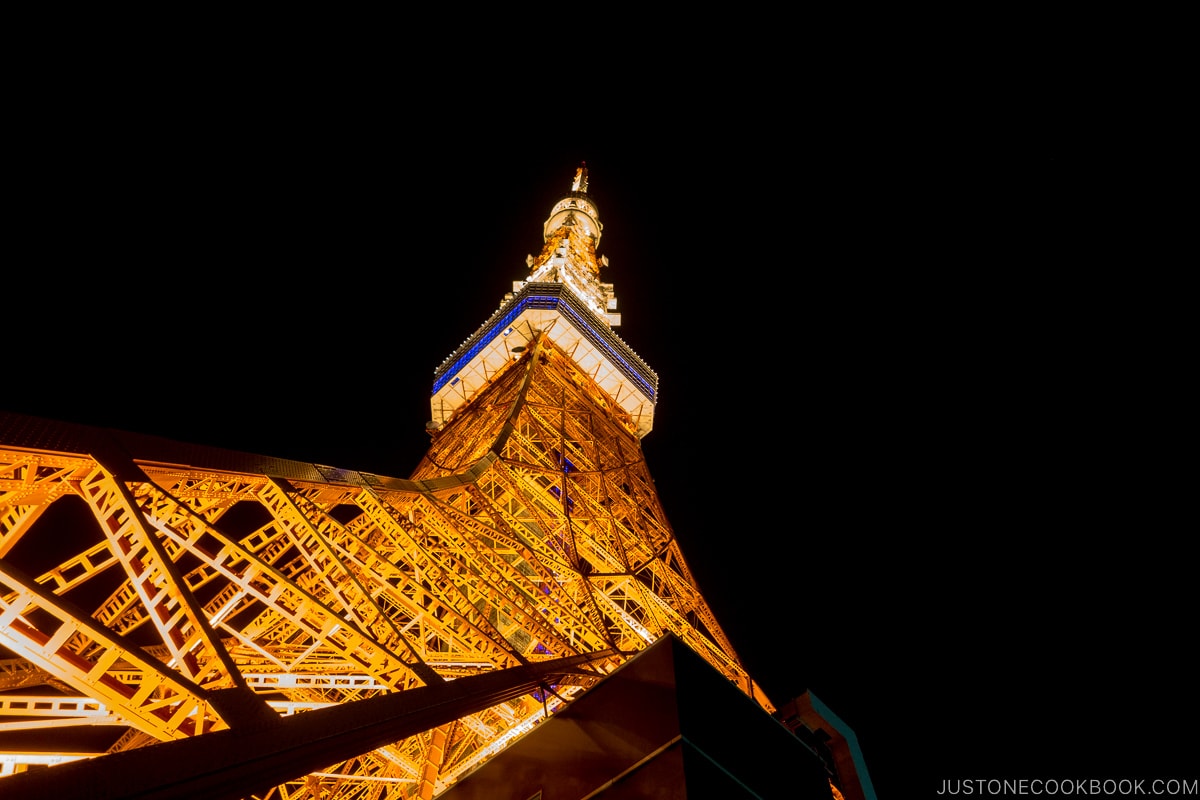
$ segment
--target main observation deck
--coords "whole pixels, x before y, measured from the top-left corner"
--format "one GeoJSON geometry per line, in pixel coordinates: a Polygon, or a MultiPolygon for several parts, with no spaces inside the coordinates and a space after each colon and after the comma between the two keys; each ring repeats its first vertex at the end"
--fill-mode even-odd
{"type": "Polygon", "coordinates": [[[658,377],[641,358],[562,283],[527,282],[436,370],[431,399],[432,427],[439,428],[500,370],[519,357],[537,332],[545,332],[553,342],[571,356],[634,422],[639,439],[652,430],[658,377]]]}

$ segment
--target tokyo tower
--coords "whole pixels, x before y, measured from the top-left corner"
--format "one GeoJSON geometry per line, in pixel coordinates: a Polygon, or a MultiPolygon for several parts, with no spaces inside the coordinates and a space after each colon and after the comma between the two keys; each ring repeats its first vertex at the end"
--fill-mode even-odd
{"type": "Polygon", "coordinates": [[[598,253],[602,227],[584,164],[543,225],[544,246],[495,311],[433,374],[429,449],[408,478],[389,477],[0,412],[0,797],[45,776],[111,760],[126,785],[165,785],[152,760],[132,761],[136,751],[191,746],[188,757],[157,769],[184,772],[213,759],[267,782],[245,795],[263,798],[433,798],[666,635],[679,639],[768,713],[775,710],[747,673],[693,578],[656,493],[640,442],[653,428],[658,377],[614,331],[620,322],[613,286],[600,276],[608,261],[598,253]],[[304,749],[319,735],[322,748],[304,749]]]}

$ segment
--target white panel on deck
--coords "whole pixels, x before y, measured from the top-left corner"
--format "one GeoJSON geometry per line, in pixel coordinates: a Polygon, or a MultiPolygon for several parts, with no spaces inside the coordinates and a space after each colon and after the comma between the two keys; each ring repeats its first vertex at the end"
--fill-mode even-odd
{"type": "Polygon", "coordinates": [[[439,427],[504,367],[520,356],[520,350],[514,352],[513,348],[525,348],[534,330],[546,331],[553,342],[571,356],[584,372],[592,376],[598,385],[636,422],[639,437],[648,434],[653,424],[653,404],[636,383],[630,380],[609,358],[606,352],[594,346],[570,320],[556,309],[526,308],[509,326],[481,348],[431,399],[432,422],[439,427]]]}

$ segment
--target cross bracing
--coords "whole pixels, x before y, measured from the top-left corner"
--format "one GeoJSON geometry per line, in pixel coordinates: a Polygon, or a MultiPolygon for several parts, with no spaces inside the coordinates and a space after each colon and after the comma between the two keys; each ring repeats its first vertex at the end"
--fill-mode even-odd
{"type": "Polygon", "coordinates": [[[46,757],[45,746],[64,725],[91,729],[89,755],[238,726],[238,716],[221,712],[221,692],[241,688],[274,714],[289,715],[565,655],[612,650],[591,675],[468,716],[454,724],[412,737],[276,789],[282,798],[315,781],[344,797],[356,797],[365,785],[387,788],[377,797],[430,797],[515,732],[524,730],[666,632],[677,634],[763,704],[692,579],[656,495],[636,434],[609,413],[573,360],[547,339],[540,339],[436,434],[426,456],[408,479],[361,475],[289,462],[271,462],[259,473],[244,471],[246,455],[214,450],[205,464],[171,464],[169,444],[139,460],[136,436],[124,443],[132,462],[95,457],[89,430],[9,416],[0,456],[0,641],[8,652],[0,673],[16,700],[0,705],[0,729],[11,770],[21,767],[11,744],[30,732],[40,734],[40,749],[28,748],[29,764],[46,757]],[[37,424],[58,430],[56,442],[78,440],[77,447],[51,451],[28,446],[42,438],[27,431],[37,424]],[[49,557],[42,537],[59,535],[66,525],[70,547],[49,557]],[[347,773],[395,780],[346,780],[347,773]]]}

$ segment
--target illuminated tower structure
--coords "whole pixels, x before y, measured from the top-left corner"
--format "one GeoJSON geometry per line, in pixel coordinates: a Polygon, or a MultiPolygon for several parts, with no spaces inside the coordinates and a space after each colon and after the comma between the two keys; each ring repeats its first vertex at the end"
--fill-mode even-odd
{"type": "MultiPolygon", "coordinates": [[[[544,246],[494,314],[434,372],[428,451],[410,477],[402,479],[0,413],[0,768],[0,796],[23,781],[35,765],[55,765],[41,774],[119,759],[142,748],[203,740],[222,750],[182,762],[276,751],[280,719],[302,738],[362,725],[367,710],[393,699],[439,693],[413,727],[390,728],[392,739],[360,739],[357,748],[254,791],[258,797],[433,798],[654,643],[669,635],[692,650],[768,713],[775,710],[746,671],[691,575],[658,498],[639,443],[653,426],[658,377],[612,329],[620,323],[612,285],[601,281],[600,221],[583,166],[544,224],[544,246]],[[336,710],[363,709],[357,721],[336,722],[336,710]]],[[[297,764],[343,752],[329,746],[316,755],[263,755],[297,764]]],[[[119,774],[132,783],[147,766],[122,766],[119,774]]],[[[270,774],[249,761],[245,773],[270,774]]]]}
{"type": "Polygon", "coordinates": [[[587,194],[587,167],[578,168],[570,193],[555,205],[543,228],[544,244],[539,257],[528,257],[528,279],[516,282],[498,310],[436,370],[431,403],[433,444],[410,479],[432,486],[454,486],[441,501],[457,511],[459,527],[486,524],[478,534],[501,550],[511,570],[498,578],[508,593],[522,586],[536,608],[519,617],[489,609],[490,646],[495,646],[495,632],[524,658],[548,649],[554,655],[610,649],[624,655],[638,652],[670,631],[770,709],[742,666],[691,575],[661,507],[639,443],[652,430],[658,377],[612,330],[621,322],[612,285],[599,280],[606,259],[596,256],[602,228],[596,207],[587,194]]]}

